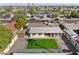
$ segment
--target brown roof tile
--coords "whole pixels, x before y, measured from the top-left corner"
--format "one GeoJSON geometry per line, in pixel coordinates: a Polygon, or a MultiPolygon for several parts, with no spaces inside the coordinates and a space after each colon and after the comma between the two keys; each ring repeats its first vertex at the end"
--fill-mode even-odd
{"type": "Polygon", "coordinates": [[[15,25],[16,23],[16,21],[12,21],[12,22],[7,24],[5,27],[10,30],[12,31],[16,31],[15,25]]]}

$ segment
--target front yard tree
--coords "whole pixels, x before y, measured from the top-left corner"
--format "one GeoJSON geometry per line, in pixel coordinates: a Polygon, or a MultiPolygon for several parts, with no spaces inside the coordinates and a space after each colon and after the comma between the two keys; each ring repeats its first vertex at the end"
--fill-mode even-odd
{"type": "Polygon", "coordinates": [[[4,26],[0,24],[0,51],[4,50],[11,41],[13,37],[13,33],[9,30],[4,27],[4,26]]]}
{"type": "Polygon", "coordinates": [[[27,22],[26,17],[27,16],[23,13],[19,13],[21,14],[18,14],[18,19],[16,25],[15,23],[15,27],[18,29],[21,29],[26,23],[27,22]]]}
{"type": "Polygon", "coordinates": [[[26,19],[21,18],[19,19],[18,20],[15,26],[17,29],[21,29],[26,23],[26,19]]]}

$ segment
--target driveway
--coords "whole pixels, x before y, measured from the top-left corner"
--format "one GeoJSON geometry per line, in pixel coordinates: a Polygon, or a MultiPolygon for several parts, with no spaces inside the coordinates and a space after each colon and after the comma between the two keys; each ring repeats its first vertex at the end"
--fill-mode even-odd
{"type": "Polygon", "coordinates": [[[12,52],[19,52],[20,50],[24,50],[25,49],[27,45],[26,46],[27,43],[25,38],[18,38],[11,48],[10,49],[8,53],[8,54],[12,52]]]}

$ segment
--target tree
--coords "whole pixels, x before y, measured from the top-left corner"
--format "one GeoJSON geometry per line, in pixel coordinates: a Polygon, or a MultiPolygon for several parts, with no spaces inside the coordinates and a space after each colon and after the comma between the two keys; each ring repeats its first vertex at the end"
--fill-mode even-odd
{"type": "Polygon", "coordinates": [[[12,12],[12,7],[10,5],[9,7],[5,7],[5,12],[12,12]]]}
{"type": "Polygon", "coordinates": [[[26,23],[26,19],[20,18],[15,25],[16,28],[19,29],[25,25],[26,23]]]}
{"type": "Polygon", "coordinates": [[[71,13],[71,11],[69,10],[65,10],[64,13],[65,18],[66,17],[70,17],[71,13]]]}
{"type": "Polygon", "coordinates": [[[0,24],[0,49],[1,51],[4,50],[11,41],[13,37],[13,33],[9,30],[4,27],[4,26],[0,24]]]}
{"type": "Polygon", "coordinates": [[[74,18],[78,18],[79,16],[79,12],[77,11],[72,11],[70,16],[74,18]]]}
{"type": "Polygon", "coordinates": [[[28,7],[29,13],[33,16],[36,12],[36,8],[32,6],[30,6],[28,7]]]}
{"type": "Polygon", "coordinates": [[[26,23],[27,22],[26,17],[27,16],[23,13],[19,14],[18,13],[17,19],[18,17],[17,23],[15,25],[16,28],[19,29],[23,27],[26,23]]]}
{"type": "Polygon", "coordinates": [[[57,19],[59,19],[60,15],[58,12],[54,12],[52,15],[52,18],[57,19]]]}
{"type": "Polygon", "coordinates": [[[21,18],[25,19],[26,17],[27,16],[23,13],[21,13],[17,15],[18,19],[21,18]]]}

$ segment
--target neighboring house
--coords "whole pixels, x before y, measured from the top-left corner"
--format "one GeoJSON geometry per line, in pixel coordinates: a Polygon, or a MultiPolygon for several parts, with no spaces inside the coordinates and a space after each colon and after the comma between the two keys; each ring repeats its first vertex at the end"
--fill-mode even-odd
{"type": "Polygon", "coordinates": [[[79,51],[79,36],[77,30],[76,32],[74,31],[79,29],[79,23],[63,23],[63,27],[66,29],[63,30],[65,35],[70,41],[75,48],[79,51]]]}
{"type": "Polygon", "coordinates": [[[9,13],[7,13],[3,15],[3,18],[12,18],[13,16],[13,14],[9,13]]]}
{"type": "Polygon", "coordinates": [[[37,17],[32,17],[34,18],[30,19],[30,21],[42,22],[54,23],[58,23],[59,21],[60,20],[56,20],[52,18],[46,17],[41,18],[37,17]]]}
{"type": "Polygon", "coordinates": [[[70,30],[64,29],[65,33],[65,35],[70,41],[75,48],[79,51],[79,36],[72,30],[70,30]]]}
{"type": "Polygon", "coordinates": [[[33,17],[30,21],[42,22],[55,22],[54,19],[47,17],[41,18],[37,17],[33,17]]]}
{"type": "MultiPolygon", "coordinates": [[[[75,31],[79,29],[79,24],[77,23],[78,24],[74,23],[65,23],[61,25],[64,27],[65,34],[66,33],[70,36],[75,36],[76,35],[77,36],[78,36],[78,32],[77,31],[75,31]],[[75,35],[74,35],[74,34],[75,34],[75,35]]],[[[67,35],[66,34],[66,36],[67,36],[67,35]]]]}
{"type": "Polygon", "coordinates": [[[28,25],[29,28],[34,27],[49,27],[49,26],[41,22],[42,23],[38,22],[29,22],[28,25]]]}
{"type": "Polygon", "coordinates": [[[66,23],[60,24],[66,29],[70,29],[75,30],[79,29],[79,22],[77,23],[66,23]]]}
{"type": "Polygon", "coordinates": [[[31,27],[29,31],[30,38],[31,37],[51,37],[58,36],[62,36],[63,32],[62,31],[59,27],[31,27]]]}
{"type": "Polygon", "coordinates": [[[79,18],[60,18],[61,21],[62,19],[64,23],[78,23],[79,22],[79,18]]]}
{"type": "Polygon", "coordinates": [[[16,32],[17,30],[15,27],[16,21],[13,21],[5,25],[5,27],[13,32],[16,32]]]}
{"type": "Polygon", "coordinates": [[[73,30],[65,29],[64,29],[64,31],[66,36],[69,40],[74,39],[76,39],[74,38],[78,36],[73,30]]]}
{"type": "Polygon", "coordinates": [[[33,16],[35,16],[41,18],[47,17],[47,14],[43,13],[38,13],[33,16]]]}
{"type": "Polygon", "coordinates": [[[0,23],[4,24],[4,25],[10,22],[10,19],[5,18],[7,19],[1,18],[0,19],[0,23]]]}

